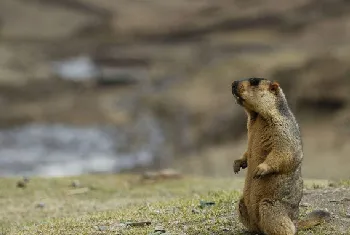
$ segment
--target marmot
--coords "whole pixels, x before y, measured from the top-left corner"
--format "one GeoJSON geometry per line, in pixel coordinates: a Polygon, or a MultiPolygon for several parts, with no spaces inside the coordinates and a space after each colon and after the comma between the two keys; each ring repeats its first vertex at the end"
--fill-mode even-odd
{"type": "Polygon", "coordinates": [[[248,148],[242,158],[234,161],[234,172],[238,173],[242,169],[247,168],[243,196],[238,203],[239,219],[250,232],[261,233],[268,235],[295,235],[298,229],[307,228],[329,218],[330,214],[325,211],[315,211],[309,214],[309,219],[298,222],[299,206],[303,193],[303,180],[301,174],[301,165],[303,157],[303,150],[301,136],[298,124],[288,105],[284,94],[278,83],[262,78],[251,78],[232,82],[232,92],[238,104],[244,107],[248,117],[247,127],[248,131],[248,148]]]}

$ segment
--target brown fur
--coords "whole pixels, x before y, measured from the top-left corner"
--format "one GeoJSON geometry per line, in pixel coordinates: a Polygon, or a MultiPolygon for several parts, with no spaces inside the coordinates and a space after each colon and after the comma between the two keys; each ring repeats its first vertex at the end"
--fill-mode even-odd
{"type": "MultiPolygon", "coordinates": [[[[294,116],[290,110],[282,90],[277,83],[264,79],[254,78],[235,81],[232,85],[232,92],[240,105],[244,107],[248,117],[247,127],[248,131],[248,148],[242,158],[234,161],[234,172],[237,173],[242,168],[247,168],[247,172],[244,189],[243,196],[238,204],[239,216],[240,220],[243,224],[250,232],[261,233],[268,235],[293,235],[297,233],[297,223],[299,211],[299,204],[302,198],[303,186],[303,182],[301,174],[301,165],[303,157],[303,153],[301,137],[298,124],[294,116]]],[[[298,227],[308,227],[308,225],[315,224],[325,217],[321,216],[311,216],[309,220],[302,223],[300,222],[298,227]]]]}

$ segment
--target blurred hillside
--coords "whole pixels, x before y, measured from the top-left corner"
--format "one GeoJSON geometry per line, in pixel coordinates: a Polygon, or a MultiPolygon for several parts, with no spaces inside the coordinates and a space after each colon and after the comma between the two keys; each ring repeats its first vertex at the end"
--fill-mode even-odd
{"type": "Polygon", "coordinates": [[[305,147],[305,174],[310,177],[348,177],[347,166],[350,162],[348,155],[350,148],[350,65],[350,2],[345,0],[298,0],[292,1],[260,0],[179,0],[175,1],[83,0],[1,0],[0,5],[0,105],[3,110],[0,114],[0,124],[4,129],[31,123],[60,123],[77,126],[110,125],[118,128],[128,140],[123,148],[125,152],[138,148],[151,139],[156,142],[154,156],[160,166],[174,165],[174,158],[179,168],[187,168],[192,172],[216,174],[242,153],[245,145],[245,113],[233,100],[230,87],[233,80],[245,77],[266,77],[280,82],[302,127],[305,147]]]}

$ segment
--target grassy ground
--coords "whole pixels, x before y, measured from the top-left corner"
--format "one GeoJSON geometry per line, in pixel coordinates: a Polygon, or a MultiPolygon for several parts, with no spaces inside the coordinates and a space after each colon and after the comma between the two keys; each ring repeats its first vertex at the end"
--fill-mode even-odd
{"type": "MultiPolygon", "coordinates": [[[[243,182],[241,178],[221,179],[186,177],[179,179],[156,181],[141,181],[138,175],[90,175],[73,178],[32,178],[24,189],[16,186],[18,179],[0,179],[0,234],[24,234],[28,235],[35,234],[128,234],[161,234],[161,230],[165,230],[167,234],[244,234],[244,229],[237,219],[235,208],[243,182]],[[133,224],[133,222],[146,222],[151,224],[133,224]],[[77,179],[76,186],[71,185],[77,179]],[[216,204],[210,205],[211,201],[216,204]]],[[[329,182],[321,181],[307,181],[307,186],[301,209],[301,216],[313,209],[328,209],[332,214],[332,219],[330,223],[318,226],[312,230],[300,232],[301,235],[314,234],[350,234],[350,220],[346,214],[350,212],[350,182],[345,182],[332,187],[327,186],[329,182]]]]}

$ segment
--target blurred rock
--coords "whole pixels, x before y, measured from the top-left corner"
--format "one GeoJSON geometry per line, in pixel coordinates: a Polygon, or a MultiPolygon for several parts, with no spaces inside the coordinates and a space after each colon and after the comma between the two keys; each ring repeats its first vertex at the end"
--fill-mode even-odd
{"type": "Polygon", "coordinates": [[[95,229],[99,231],[107,231],[111,228],[108,226],[98,225],[100,226],[94,226],[95,229]]]}
{"type": "Polygon", "coordinates": [[[76,58],[68,59],[65,61],[57,62],[53,62],[53,70],[55,74],[61,78],[77,82],[82,81],[84,82],[94,79],[98,76],[98,69],[91,59],[91,58],[85,56],[81,56],[76,58]]]}
{"type": "Polygon", "coordinates": [[[127,222],[125,223],[127,227],[141,227],[148,226],[152,224],[152,222],[148,221],[136,221],[134,222],[127,222]]]}
{"type": "Polygon", "coordinates": [[[97,83],[101,85],[121,85],[134,84],[143,80],[149,80],[149,71],[148,73],[149,62],[147,59],[137,58],[106,58],[95,58],[94,61],[98,67],[99,73],[97,77],[97,83]]]}
{"type": "Polygon", "coordinates": [[[274,80],[280,81],[282,86],[286,88],[286,93],[294,105],[294,109],[303,112],[311,110],[321,112],[325,115],[332,115],[337,111],[342,110],[350,100],[350,81],[348,77],[350,73],[350,69],[346,61],[342,60],[331,55],[322,55],[310,59],[300,67],[276,71],[273,77],[274,80]]]}
{"type": "MultiPolygon", "coordinates": [[[[234,102],[230,88],[232,80],[255,76],[270,78],[278,81],[284,89],[293,110],[302,124],[312,120],[330,128],[335,127],[342,131],[335,145],[337,149],[345,148],[350,137],[347,118],[350,111],[349,48],[350,35],[348,31],[350,6],[349,2],[340,0],[328,1],[303,0],[283,2],[275,0],[260,1],[192,1],[188,0],[168,1],[157,0],[147,3],[119,0],[117,5],[113,0],[64,0],[60,1],[46,0],[5,0],[0,2],[0,107],[5,111],[0,113],[0,127],[14,128],[0,133],[3,142],[13,142],[18,146],[0,145],[0,161],[5,173],[9,166],[16,165],[16,174],[31,172],[63,174],[74,173],[129,169],[154,163],[160,169],[170,166],[175,157],[185,157],[211,148],[240,140],[246,133],[245,113],[234,102]],[[95,157],[87,158],[87,147],[73,141],[77,147],[68,154],[59,148],[52,150],[51,144],[33,143],[33,135],[42,141],[41,127],[29,135],[25,126],[32,122],[49,126],[53,123],[61,123],[73,126],[112,125],[118,128],[118,137],[100,138],[90,134],[88,143],[96,142],[101,146],[112,141],[118,143],[117,151],[113,153],[102,147],[91,153],[95,157]],[[66,161],[43,169],[39,163],[43,162],[44,157],[66,161]],[[19,134],[23,132],[27,133],[19,142],[19,134]],[[27,155],[26,162],[22,162],[22,154],[27,155]]],[[[62,135],[61,129],[51,126],[57,137],[62,135]]],[[[97,136],[105,136],[96,129],[97,136]]],[[[51,132],[50,128],[44,128],[44,132],[51,132]]],[[[84,136],[85,132],[79,132],[79,136],[84,136]]],[[[316,134],[314,138],[323,138],[316,134]]]]}
{"type": "Polygon", "coordinates": [[[155,226],[154,233],[162,234],[166,233],[166,231],[164,227],[160,225],[156,225],[158,226],[155,226]]]}
{"type": "Polygon", "coordinates": [[[34,207],[39,208],[44,208],[45,207],[45,203],[41,202],[35,205],[37,206],[34,207]]]}

